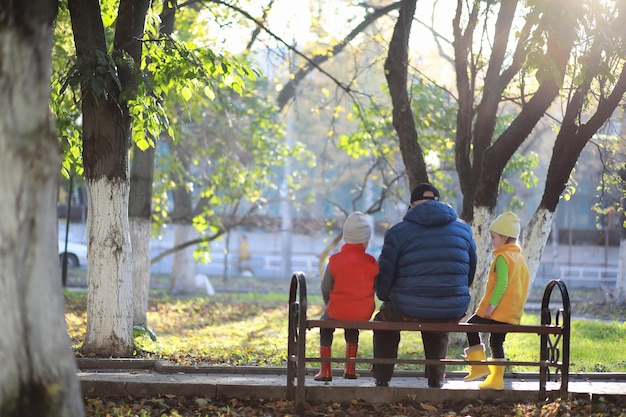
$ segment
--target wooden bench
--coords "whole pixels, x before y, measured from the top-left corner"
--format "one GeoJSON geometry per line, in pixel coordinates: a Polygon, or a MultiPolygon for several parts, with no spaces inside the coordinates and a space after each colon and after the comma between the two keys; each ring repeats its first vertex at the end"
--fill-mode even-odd
{"type": "Polygon", "coordinates": [[[541,311],[541,325],[501,325],[458,323],[385,322],[379,321],[360,322],[327,320],[311,320],[307,318],[307,294],[305,274],[297,271],[292,277],[289,298],[287,373],[287,399],[295,401],[297,414],[304,411],[306,364],[310,362],[335,362],[415,364],[478,365],[487,362],[462,359],[425,359],[335,358],[306,357],[306,335],[308,330],[315,328],[335,328],[369,330],[422,331],[455,332],[461,333],[474,332],[484,333],[499,332],[536,334],[540,336],[539,347],[539,361],[529,361],[491,360],[489,364],[502,365],[539,366],[539,386],[538,401],[546,399],[546,383],[550,376],[550,368],[554,368],[554,381],[558,381],[560,375],[560,398],[567,398],[568,388],[570,352],[570,319],[571,315],[569,295],[565,284],[559,280],[553,280],[548,283],[543,295],[541,311]],[[560,289],[561,305],[552,313],[549,305],[554,288],[560,289]]]}

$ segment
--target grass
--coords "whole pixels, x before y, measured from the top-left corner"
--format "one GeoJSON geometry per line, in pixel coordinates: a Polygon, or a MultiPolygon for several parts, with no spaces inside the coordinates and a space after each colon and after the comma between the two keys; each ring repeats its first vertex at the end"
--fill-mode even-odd
{"type": "MultiPolygon", "coordinates": [[[[278,292],[256,293],[220,293],[216,295],[188,298],[169,298],[161,292],[154,292],[149,304],[148,325],[156,334],[156,342],[143,333],[136,337],[137,357],[160,358],[182,365],[247,366],[285,366],[287,331],[287,293],[278,292]]],[[[626,372],[626,361],[623,356],[622,344],[626,337],[626,324],[621,320],[606,321],[575,319],[572,323],[571,363],[570,372],[626,372]]],[[[86,327],[86,292],[66,291],[66,323],[75,350],[79,356],[86,327]]],[[[512,360],[538,360],[539,337],[535,335],[521,334],[509,334],[505,343],[505,355],[512,360]]],[[[418,333],[403,332],[400,347],[400,358],[423,357],[422,341],[418,333]]],[[[371,357],[373,351],[371,331],[362,331],[360,337],[359,356],[371,357]]],[[[323,303],[320,295],[308,295],[309,318],[318,317],[322,313],[323,303]]],[[[319,348],[318,331],[311,331],[307,336],[307,356],[316,356],[319,348]]],[[[337,329],[333,346],[333,356],[340,357],[344,355],[345,344],[342,330],[337,329]]],[[[459,343],[450,345],[448,358],[461,358],[465,341],[464,337],[458,337],[459,343]]],[[[523,318],[522,323],[539,323],[539,316],[526,314],[523,318]]],[[[520,367],[509,367],[513,371],[537,371],[520,367]]],[[[365,371],[368,364],[358,364],[360,370],[365,371]]]]}

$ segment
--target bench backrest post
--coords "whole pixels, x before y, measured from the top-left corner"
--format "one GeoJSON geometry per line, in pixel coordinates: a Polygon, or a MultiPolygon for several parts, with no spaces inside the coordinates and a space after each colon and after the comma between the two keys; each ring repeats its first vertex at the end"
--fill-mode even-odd
{"type": "MultiPolygon", "coordinates": [[[[571,328],[571,304],[568,290],[565,284],[562,280],[551,280],[547,285],[543,295],[541,313],[541,323],[548,325],[550,324],[561,325],[563,329],[562,336],[562,362],[563,366],[561,369],[561,398],[567,398],[569,374],[570,354],[571,328]],[[552,293],[555,287],[558,288],[561,296],[562,307],[558,309],[554,319],[553,324],[549,304],[552,297],[552,293]]],[[[547,345],[548,339],[547,335],[541,337],[541,360],[547,359],[549,354],[547,345]]],[[[542,371],[542,381],[544,375],[542,371]]]]}
{"type": "MultiPolygon", "coordinates": [[[[297,357],[302,359],[306,357],[306,353],[307,293],[305,274],[302,272],[294,272],[292,278],[290,298],[290,305],[292,304],[291,297],[299,296],[298,301],[294,303],[294,313],[293,322],[291,322],[289,327],[295,333],[293,342],[291,346],[293,350],[297,351],[297,357]]],[[[295,395],[293,396],[295,401],[297,414],[302,414],[304,410],[305,396],[305,391],[302,389],[295,389],[295,395]]],[[[294,364],[297,366],[296,373],[297,387],[304,387],[306,368],[306,362],[294,364]]],[[[287,379],[293,381],[293,375],[289,375],[287,379]]],[[[291,315],[289,320],[292,321],[291,315]]]]}

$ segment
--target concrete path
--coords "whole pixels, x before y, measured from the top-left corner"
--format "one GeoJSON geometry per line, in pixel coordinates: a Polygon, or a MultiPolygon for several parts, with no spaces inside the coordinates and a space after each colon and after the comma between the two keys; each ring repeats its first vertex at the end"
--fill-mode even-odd
{"type": "MultiPolygon", "coordinates": [[[[161,395],[194,396],[208,398],[244,398],[287,399],[287,381],[286,368],[247,367],[193,367],[168,365],[162,361],[119,359],[78,359],[79,375],[84,395],[115,396],[154,396],[161,395]]],[[[449,372],[442,389],[430,389],[420,372],[396,371],[389,387],[375,387],[374,380],[368,371],[362,372],[357,380],[344,380],[340,374],[341,370],[337,369],[332,382],[325,383],[314,381],[313,376],[317,369],[310,369],[305,379],[306,391],[306,401],[348,401],[356,397],[374,403],[403,401],[408,398],[415,401],[470,401],[481,400],[538,401],[539,382],[536,374],[505,374],[505,391],[480,390],[477,382],[464,383],[462,379],[465,373],[449,372]]],[[[595,399],[602,397],[621,403],[626,403],[626,374],[570,374],[569,389],[570,397],[579,397],[595,399]]],[[[559,383],[548,381],[547,388],[550,398],[558,398],[559,383]]]]}

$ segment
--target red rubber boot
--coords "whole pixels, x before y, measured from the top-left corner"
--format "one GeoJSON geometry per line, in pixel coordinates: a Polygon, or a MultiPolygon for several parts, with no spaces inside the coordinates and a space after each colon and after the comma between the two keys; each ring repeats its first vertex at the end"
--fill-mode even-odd
{"type": "MultiPolygon", "coordinates": [[[[320,362],[320,372],[314,376],[314,381],[331,381],[332,379],[331,362],[320,362]]],[[[331,358],[331,346],[320,346],[320,358],[331,358]]]]}
{"type": "MultiPolygon", "coordinates": [[[[347,362],[345,365],[344,373],[343,377],[346,379],[357,379],[355,368],[356,363],[352,362],[347,362]]],[[[346,344],[346,358],[355,358],[358,350],[358,344],[346,344]]]]}

